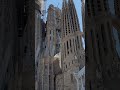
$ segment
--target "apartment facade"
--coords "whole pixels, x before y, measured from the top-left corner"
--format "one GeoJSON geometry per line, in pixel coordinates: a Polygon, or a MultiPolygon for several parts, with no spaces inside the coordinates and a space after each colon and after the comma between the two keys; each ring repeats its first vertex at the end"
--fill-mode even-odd
{"type": "Polygon", "coordinates": [[[35,86],[34,84],[35,80],[34,77],[35,73],[34,68],[35,64],[34,55],[34,17],[34,1],[29,0],[23,1],[25,0],[19,0],[16,2],[15,0],[11,0],[9,1],[1,1],[0,0],[2,8],[1,6],[2,13],[0,16],[0,20],[4,21],[2,27],[0,24],[1,32],[1,41],[2,41],[0,45],[1,45],[0,47],[4,49],[3,50],[1,49],[0,51],[2,56],[0,60],[1,60],[0,71],[1,72],[0,79],[0,90],[26,90],[26,89],[30,90],[34,90],[35,86]],[[3,35],[5,36],[2,36],[3,35]]]}
{"type": "Polygon", "coordinates": [[[118,75],[120,70],[119,67],[119,57],[115,48],[115,40],[113,34],[113,25],[111,15],[109,10],[110,10],[109,4],[109,0],[90,0],[92,1],[86,0],[85,5],[85,30],[86,56],[86,90],[114,90],[118,88],[120,86],[117,84],[119,81],[120,77],[115,75],[118,75]]]}

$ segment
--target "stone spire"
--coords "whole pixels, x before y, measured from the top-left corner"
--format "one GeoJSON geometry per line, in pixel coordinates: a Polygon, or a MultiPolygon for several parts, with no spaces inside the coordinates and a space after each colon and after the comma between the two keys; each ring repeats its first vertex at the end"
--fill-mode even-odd
{"type": "Polygon", "coordinates": [[[67,5],[67,1],[65,0],[63,0],[63,5],[62,3],[63,6],[61,7],[65,7],[67,5]]]}
{"type": "Polygon", "coordinates": [[[73,0],[68,0],[68,2],[73,4],[73,0]]]}
{"type": "Polygon", "coordinates": [[[70,13],[72,17],[71,21],[72,19],[72,23],[74,26],[73,30],[76,31],[80,31],[80,27],[78,19],[77,13],[73,0],[68,0],[69,10],[71,11],[68,11],[72,13],[70,13]]]}
{"type": "Polygon", "coordinates": [[[72,79],[68,77],[72,77],[73,73],[73,72],[77,72],[78,70],[84,66],[84,54],[83,56],[84,51],[82,46],[82,42],[80,29],[78,19],[77,14],[73,0],[69,0],[67,3],[67,0],[65,0],[63,1],[62,14],[62,38],[61,42],[62,42],[61,54],[62,54],[61,56],[62,70],[64,74],[63,83],[64,81],[64,86],[68,86],[63,88],[65,89],[63,90],[70,90],[68,89],[75,90],[77,89],[75,88],[73,83],[71,83],[71,81],[72,79]],[[74,63],[74,62],[78,62],[79,63],[74,63]]]}

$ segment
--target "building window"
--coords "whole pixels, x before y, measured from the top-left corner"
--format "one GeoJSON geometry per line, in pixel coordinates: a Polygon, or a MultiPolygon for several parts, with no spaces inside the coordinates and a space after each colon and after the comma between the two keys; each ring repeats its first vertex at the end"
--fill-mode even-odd
{"type": "Polygon", "coordinates": [[[65,56],[66,58],[66,49],[65,42],[64,44],[65,56]]]}
{"type": "Polygon", "coordinates": [[[69,55],[69,50],[68,53],[69,55]]]}
{"type": "Polygon", "coordinates": [[[72,54],[72,49],[71,38],[70,40],[70,46],[71,52],[72,54]]]}
{"type": "Polygon", "coordinates": [[[67,26],[66,28],[66,36],[67,34],[67,26]]]}
{"type": "Polygon", "coordinates": [[[80,48],[79,37],[77,36],[78,48],[80,48]]]}
{"type": "Polygon", "coordinates": [[[73,41],[74,53],[75,51],[75,44],[74,39],[73,37],[73,41]]]}
{"type": "Polygon", "coordinates": [[[76,38],[75,39],[76,49],[77,51],[77,42],[76,38]]]}
{"type": "Polygon", "coordinates": [[[69,29],[69,34],[70,32],[70,27],[69,29]]]}
{"type": "Polygon", "coordinates": [[[67,51],[69,55],[69,49],[68,40],[67,42],[67,51]]]}

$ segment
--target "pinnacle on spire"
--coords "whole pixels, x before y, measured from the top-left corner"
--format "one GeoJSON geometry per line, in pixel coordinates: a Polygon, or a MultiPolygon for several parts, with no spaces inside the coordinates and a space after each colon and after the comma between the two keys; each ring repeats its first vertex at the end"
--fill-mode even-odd
{"type": "Polygon", "coordinates": [[[63,0],[63,6],[64,8],[67,4],[67,1],[65,0],[63,0]]]}
{"type": "Polygon", "coordinates": [[[74,4],[73,0],[68,0],[68,3],[74,4]]]}

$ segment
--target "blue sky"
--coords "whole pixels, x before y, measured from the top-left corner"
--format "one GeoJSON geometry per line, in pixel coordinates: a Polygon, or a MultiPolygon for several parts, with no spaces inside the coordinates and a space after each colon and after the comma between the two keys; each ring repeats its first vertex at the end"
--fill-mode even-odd
{"type": "MultiPolygon", "coordinates": [[[[79,17],[79,22],[81,30],[82,31],[83,31],[82,28],[82,19],[81,15],[82,17],[81,12],[81,0],[73,0],[77,11],[78,19],[79,17]]],[[[61,10],[62,6],[62,1],[64,0],[47,0],[46,5],[46,9],[48,9],[49,5],[52,4],[56,7],[59,7],[61,10]]]]}

